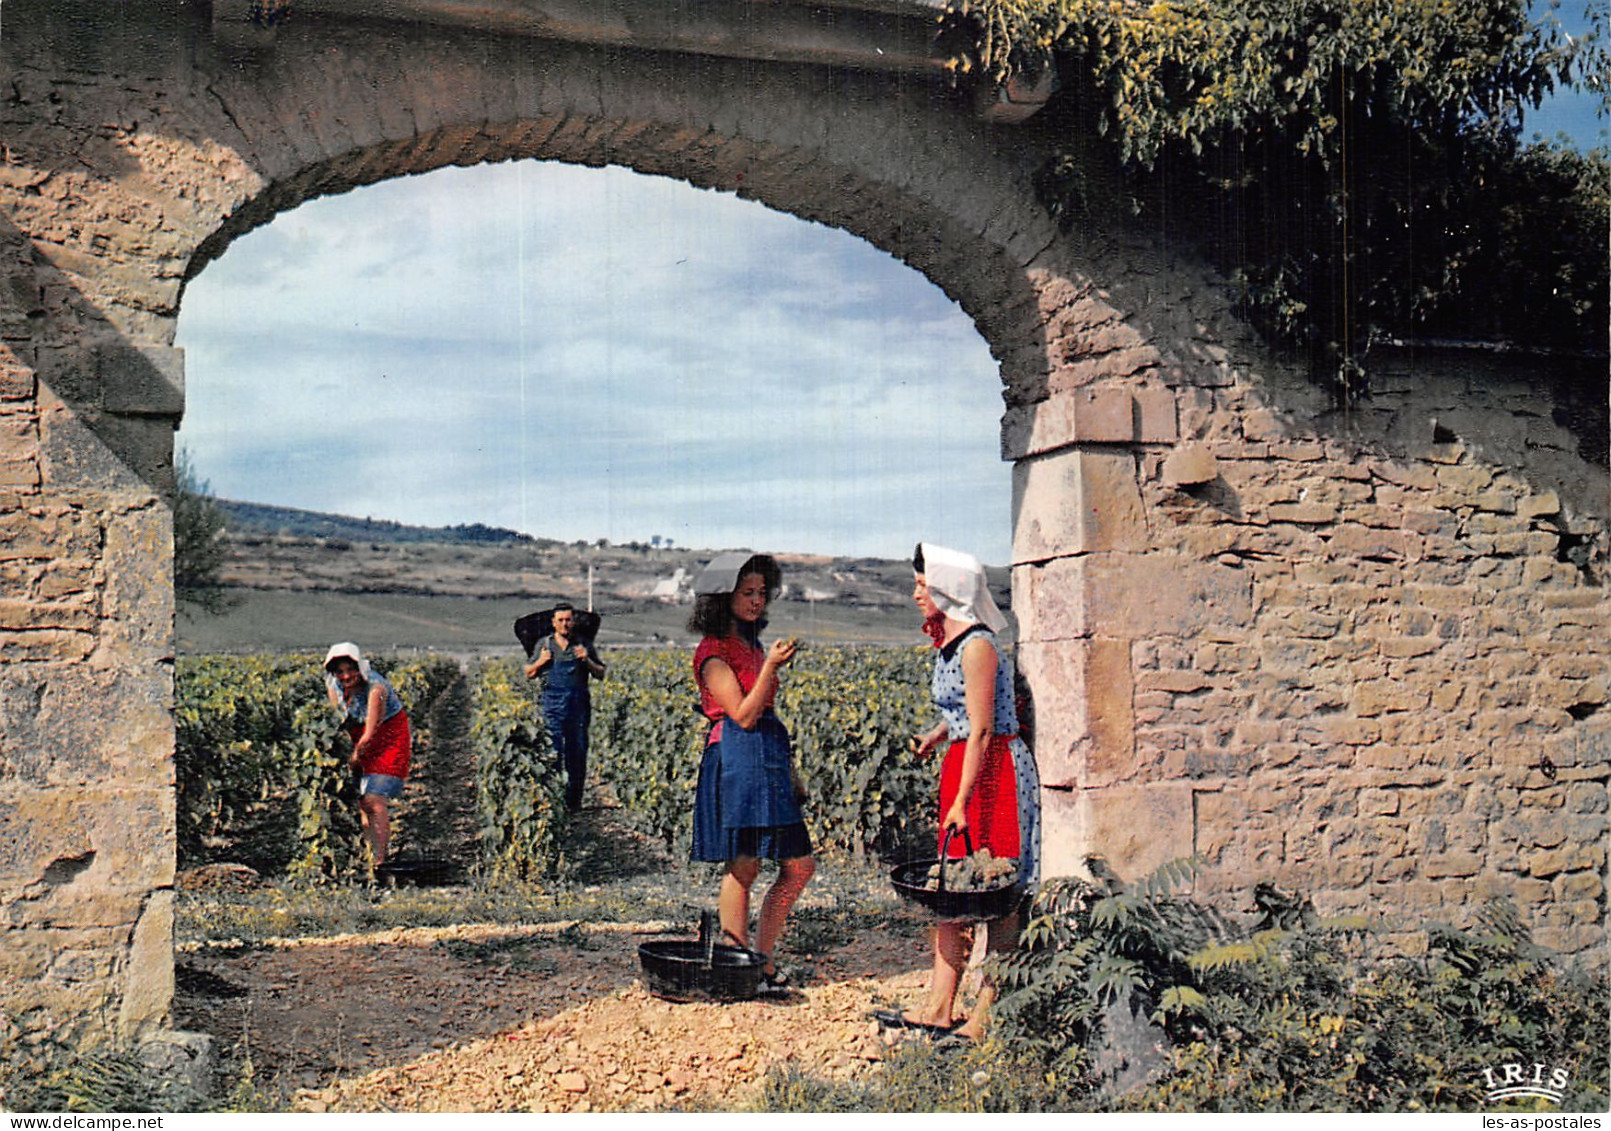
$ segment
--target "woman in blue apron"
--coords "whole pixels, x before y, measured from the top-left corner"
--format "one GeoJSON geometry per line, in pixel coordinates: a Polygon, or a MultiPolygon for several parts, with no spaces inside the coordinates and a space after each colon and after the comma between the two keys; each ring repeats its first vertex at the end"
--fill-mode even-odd
{"type": "Polygon", "coordinates": [[[779,875],[764,897],[757,927],[756,950],[766,957],[761,978],[768,989],[785,990],[789,982],[772,958],[791,907],[816,869],[800,805],[801,790],[793,767],[789,734],[773,712],[780,670],[794,658],[797,641],[777,641],[764,650],[759,639],[766,607],[781,585],[781,570],[771,556],[724,552],[708,564],[693,584],[696,602],[689,629],[702,635],[693,660],[703,713],[711,722],[701,763],[695,800],[692,859],[726,864],[718,902],[719,919],[726,942],[748,947],[750,892],[765,858],[779,861],[779,875]]]}

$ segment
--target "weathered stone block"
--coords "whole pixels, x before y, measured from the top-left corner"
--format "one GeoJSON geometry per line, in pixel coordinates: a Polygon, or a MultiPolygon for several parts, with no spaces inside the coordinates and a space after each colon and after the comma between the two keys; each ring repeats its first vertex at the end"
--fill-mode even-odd
{"type": "MultiPolygon", "coordinates": [[[[128,656],[152,665],[147,670],[153,679],[159,674],[156,665],[172,652],[167,640],[174,616],[171,513],[165,506],[151,505],[107,517],[102,558],[106,574],[104,610],[108,617],[102,628],[103,647],[117,647],[128,656]]],[[[165,696],[170,689],[165,679],[153,683],[153,695],[165,696]]]]}
{"type": "Polygon", "coordinates": [[[99,619],[98,609],[86,602],[37,602],[0,599],[0,629],[13,630],[62,629],[88,633],[95,628],[99,619]]]}
{"type": "Polygon", "coordinates": [[[120,343],[100,347],[95,355],[105,410],[130,415],[150,415],[177,418],[184,412],[184,350],[175,347],[135,346],[120,343]]]}
{"type": "Polygon", "coordinates": [[[40,465],[36,455],[27,455],[18,458],[0,457],[0,487],[14,488],[31,492],[39,486],[42,480],[40,465]]]}
{"type": "Polygon", "coordinates": [[[82,817],[83,798],[62,790],[27,794],[0,800],[0,828],[6,829],[6,836],[0,838],[0,896],[8,903],[33,885],[64,881],[80,873],[94,861],[95,849],[82,817]]]}
{"type": "Polygon", "coordinates": [[[1353,703],[1356,712],[1360,717],[1371,718],[1385,713],[1419,711],[1427,707],[1431,698],[1431,688],[1422,686],[1408,685],[1401,681],[1391,680],[1375,680],[1358,685],[1354,691],[1353,703]]]}
{"type": "Polygon", "coordinates": [[[1280,613],[1273,627],[1279,631],[1301,639],[1314,640],[1329,640],[1337,636],[1344,623],[1342,615],[1321,610],[1301,608],[1280,613]]]}
{"type": "Polygon", "coordinates": [[[70,484],[75,490],[97,490],[113,493],[150,491],[150,484],[171,483],[173,422],[166,418],[120,417],[73,409],[45,390],[41,392],[40,426],[43,485],[50,487],[70,484]]]}
{"type": "Polygon", "coordinates": [[[1382,481],[1415,491],[1429,491],[1436,488],[1438,480],[1434,469],[1420,463],[1403,463],[1388,461],[1374,461],[1369,464],[1369,469],[1373,477],[1382,481]]]}
{"type": "Polygon", "coordinates": [[[1140,879],[1167,862],[1193,855],[1193,791],[1189,785],[1152,784],[1143,786],[1115,786],[1102,789],[1083,789],[1077,792],[1077,823],[1082,835],[1083,855],[1089,853],[1103,856],[1113,871],[1127,880],[1140,879]]]}
{"type": "Polygon", "coordinates": [[[1366,789],[1360,795],[1359,810],[1361,817],[1390,816],[1398,813],[1400,808],[1400,791],[1395,789],[1366,789]]]}
{"type": "Polygon", "coordinates": [[[1101,550],[1142,549],[1148,544],[1146,520],[1140,494],[1135,457],[1127,453],[1097,453],[1071,450],[1018,462],[1013,470],[1014,564],[1101,550]]]}
{"type": "Polygon", "coordinates": [[[1327,745],[1336,744],[1354,747],[1372,746],[1381,741],[1381,726],[1378,719],[1355,719],[1342,715],[1336,715],[1325,719],[1319,730],[1327,745]]]}
{"type": "Polygon", "coordinates": [[[1218,476],[1218,464],[1210,448],[1201,444],[1188,444],[1172,450],[1162,465],[1161,477],[1166,486],[1176,488],[1201,485],[1214,481],[1218,476]]]}
{"type": "Polygon", "coordinates": [[[1556,848],[1563,844],[1567,836],[1565,816],[1554,810],[1522,809],[1515,814],[1509,823],[1515,842],[1522,847],[1556,848]]]}
{"type": "Polygon", "coordinates": [[[1523,854],[1530,875],[1541,878],[1550,878],[1564,872],[1598,867],[1603,862],[1604,854],[1596,851],[1594,846],[1588,845],[1569,846],[1523,854]]]}
{"type": "Polygon", "coordinates": [[[1128,642],[1093,640],[1049,643],[1025,642],[1018,647],[1018,666],[1034,689],[1036,713],[1035,751],[1043,783],[1049,786],[1102,784],[1134,775],[1134,713],[1128,642]]]}
{"type": "Polygon", "coordinates": [[[1553,885],[1553,896],[1562,901],[1602,900],[1605,898],[1607,886],[1604,877],[1598,874],[1584,871],[1556,876],[1553,885]]]}
{"type": "Polygon", "coordinates": [[[1085,682],[1090,743],[1084,785],[1100,785],[1127,778],[1133,773],[1135,757],[1135,723],[1133,711],[1133,682],[1130,642],[1098,638],[1091,641],[1085,649],[1085,682]]]}
{"type": "Polygon", "coordinates": [[[28,401],[33,399],[37,390],[37,379],[32,367],[21,360],[6,346],[0,344],[0,402],[11,401],[28,401]]]}
{"type": "Polygon", "coordinates": [[[1417,873],[1417,865],[1414,858],[1401,856],[1392,858],[1376,858],[1374,879],[1379,883],[1402,883],[1417,873]]]}
{"type": "Polygon", "coordinates": [[[218,1059],[213,1036],[205,1033],[167,1030],[151,1032],[137,1050],[138,1059],[147,1070],[162,1078],[177,1081],[193,1095],[207,1096],[216,1088],[215,1077],[218,1067],[218,1059]]]}
{"type": "Polygon", "coordinates": [[[1377,646],[1382,655],[1398,659],[1411,658],[1428,655],[1437,651],[1444,646],[1445,642],[1441,637],[1431,636],[1388,638],[1377,641],[1377,646]]]}
{"type": "Polygon", "coordinates": [[[1330,555],[1335,558],[1361,558],[1399,560],[1407,557],[1418,558],[1422,556],[1422,546],[1417,536],[1410,532],[1399,530],[1386,530],[1355,524],[1347,524],[1336,529],[1332,534],[1328,547],[1330,555]]]}
{"type": "Polygon", "coordinates": [[[1085,622],[1094,634],[1135,639],[1190,637],[1211,625],[1240,626],[1251,623],[1253,577],[1246,571],[1216,562],[1202,562],[1158,555],[1100,554],[1089,557],[1085,563],[1087,603],[1085,622]]]}
{"type": "Polygon", "coordinates": [[[47,940],[31,936],[36,933],[23,929],[12,928],[5,933],[5,946],[0,948],[0,984],[19,986],[40,981],[45,975],[51,962],[53,951],[47,940]]]}
{"type": "Polygon", "coordinates": [[[1569,839],[1579,843],[1595,844],[1604,839],[1608,826],[1608,819],[1606,814],[1602,812],[1576,813],[1567,816],[1567,834],[1569,839]]]}
{"type": "Polygon", "coordinates": [[[1072,441],[1076,443],[1132,443],[1137,433],[1134,400],[1127,388],[1108,386],[1076,389],[1062,398],[1072,405],[1071,421],[1073,428],[1072,441]]]}
{"type": "Polygon", "coordinates": [[[1288,436],[1288,425],[1277,411],[1267,406],[1259,406],[1246,409],[1242,412],[1242,428],[1244,438],[1250,442],[1265,443],[1278,441],[1288,436]]]}
{"type": "Polygon", "coordinates": [[[1565,808],[1570,814],[1601,814],[1606,813],[1611,802],[1604,780],[1576,782],[1567,787],[1565,808]]]}
{"type": "Polygon", "coordinates": [[[93,353],[83,347],[73,346],[41,346],[37,351],[37,380],[33,391],[43,406],[47,392],[61,401],[87,411],[99,410],[101,399],[98,371],[93,353]]]}
{"type": "Polygon", "coordinates": [[[0,560],[72,560],[80,564],[90,563],[98,556],[100,532],[94,516],[81,509],[73,508],[31,508],[26,511],[0,512],[0,560]]]}
{"type": "Polygon", "coordinates": [[[1054,396],[1071,392],[1099,383],[1113,382],[1126,378],[1157,378],[1156,371],[1162,360],[1155,347],[1148,345],[1129,349],[1116,350],[1098,357],[1071,360],[1055,366],[1048,375],[1047,386],[1054,396]]]}
{"type": "Polygon", "coordinates": [[[0,777],[11,776],[32,786],[98,786],[114,781],[125,787],[167,789],[173,784],[171,695],[165,670],[153,670],[144,695],[133,694],[119,705],[119,673],[81,664],[44,673],[19,664],[0,673],[0,732],[8,740],[0,746],[0,777]]]}
{"type": "Polygon", "coordinates": [[[1483,869],[1484,861],[1480,855],[1472,854],[1444,854],[1426,857],[1423,863],[1423,875],[1433,879],[1446,878],[1461,878],[1475,876],[1483,869]]]}
{"type": "Polygon", "coordinates": [[[1136,438],[1140,443],[1155,444],[1173,444],[1178,438],[1180,433],[1178,415],[1179,411],[1175,391],[1165,386],[1143,386],[1135,389],[1136,427],[1136,438]]]}
{"type": "Polygon", "coordinates": [[[1198,650],[1195,660],[1196,669],[1205,673],[1218,674],[1245,673],[1255,671],[1258,665],[1258,652],[1254,646],[1237,644],[1205,644],[1198,650]]]}
{"type": "Polygon", "coordinates": [[[1136,687],[1143,691],[1165,691],[1172,695],[1196,693],[1213,686],[1203,673],[1187,669],[1179,670],[1153,671],[1142,672],[1137,678],[1136,687]]]}
{"type": "Polygon", "coordinates": [[[86,659],[94,650],[95,638],[88,633],[53,629],[10,631],[0,630],[0,664],[56,661],[71,662],[86,659]]]}
{"type": "Polygon", "coordinates": [[[1575,954],[1603,949],[1606,937],[1604,927],[1596,925],[1585,925],[1568,927],[1543,927],[1534,929],[1531,933],[1534,942],[1541,946],[1563,954],[1575,954]]]}
{"type": "Polygon", "coordinates": [[[1069,876],[1090,877],[1083,858],[1087,850],[1085,832],[1081,825],[1077,791],[1070,789],[1042,789],[1042,879],[1069,876]]]}
{"type": "Polygon", "coordinates": [[[1549,926],[1562,926],[1580,924],[1596,924],[1603,919],[1603,909],[1596,900],[1562,901],[1540,908],[1538,912],[1538,920],[1549,926]]]}
{"type": "Polygon", "coordinates": [[[1546,491],[1541,493],[1527,495],[1517,500],[1516,513],[1520,518],[1528,519],[1558,515],[1562,510],[1560,498],[1555,491],[1546,491]]]}
{"type": "Polygon", "coordinates": [[[127,1037],[146,1034],[160,1026],[167,1016],[174,992],[173,931],[175,898],[173,890],[160,890],[151,893],[134,927],[132,942],[123,972],[122,996],[118,1024],[120,1032],[127,1037]]]}
{"type": "MultiPolygon", "coordinates": [[[[1320,443],[1306,440],[1284,440],[1271,444],[1270,453],[1272,459],[1301,463],[1313,463],[1325,458],[1326,450],[1320,443]]],[[[1334,473],[1345,477],[1349,476],[1360,477],[1363,473],[1355,474],[1353,470],[1339,467],[1334,473]]]]}
{"type": "Polygon", "coordinates": [[[1021,641],[1047,642],[1088,636],[1083,558],[1060,558],[1040,563],[1020,564],[1012,569],[1012,607],[1018,621],[1018,636],[1021,641]]]}
{"type": "Polygon", "coordinates": [[[1473,894],[1478,901],[1485,901],[1498,898],[1507,898],[1521,906],[1528,906],[1554,899],[1556,895],[1550,882],[1509,874],[1495,874],[1489,871],[1473,880],[1473,894]]]}

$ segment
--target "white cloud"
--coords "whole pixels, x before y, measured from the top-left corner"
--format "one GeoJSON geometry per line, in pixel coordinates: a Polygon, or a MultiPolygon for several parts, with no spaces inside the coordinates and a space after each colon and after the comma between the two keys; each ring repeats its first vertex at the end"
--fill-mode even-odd
{"type": "Polygon", "coordinates": [[[219,495],[424,523],[484,522],[562,538],[646,539],[656,533],[693,545],[903,556],[918,537],[944,539],[922,522],[950,523],[948,538],[998,562],[1007,558],[1010,474],[996,454],[1001,399],[994,361],[964,314],[922,276],[852,236],[663,178],[529,162],[409,177],[308,204],[243,238],[189,286],[180,319],[190,398],[180,440],[219,495]]]}

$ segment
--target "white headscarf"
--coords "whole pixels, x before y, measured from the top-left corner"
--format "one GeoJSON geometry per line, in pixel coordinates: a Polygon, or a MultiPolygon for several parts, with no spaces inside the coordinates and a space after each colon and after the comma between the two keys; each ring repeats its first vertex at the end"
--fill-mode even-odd
{"type": "Polygon", "coordinates": [[[350,660],[358,666],[362,678],[367,682],[371,680],[374,674],[373,670],[367,661],[363,658],[357,645],[351,642],[344,642],[332,645],[326,655],[323,666],[328,677],[330,665],[336,659],[345,658],[350,660]]]}
{"type": "Polygon", "coordinates": [[[939,609],[949,617],[962,622],[982,624],[993,632],[1000,633],[1008,622],[996,605],[990,593],[984,568],[981,562],[971,555],[925,542],[922,546],[925,579],[931,598],[939,609]]]}
{"type": "Polygon", "coordinates": [[[697,596],[705,595],[730,594],[737,589],[741,568],[755,555],[747,551],[732,551],[719,554],[706,565],[697,576],[693,584],[693,593],[697,596]]]}

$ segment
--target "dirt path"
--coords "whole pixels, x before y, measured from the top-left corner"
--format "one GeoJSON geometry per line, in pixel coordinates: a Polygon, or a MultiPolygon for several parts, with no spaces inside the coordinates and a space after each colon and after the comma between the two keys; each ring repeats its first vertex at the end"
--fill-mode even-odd
{"type": "Polygon", "coordinates": [[[184,1028],[211,1032],[223,1046],[247,1049],[258,1081],[293,1094],[293,1109],[305,1111],[556,1111],[653,1110],[675,1106],[740,1105],[754,1098],[770,1067],[791,1062],[825,1076],[850,1077],[870,1071],[885,1055],[885,1037],[865,1014],[876,1005],[915,999],[926,977],[919,940],[875,930],[812,957],[810,978],[788,996],[725,1004],[668,1002],[651,996],[640,982],[635,947],[665,924],[634,926],[449,927],[292,942],[250,951],[195,950],[181,957],[177,1019],[184,1028]]]}
{"type": "Polygon", "coordinates": [[[475,859],[478,835],[475,760],[470,748],[469,726],[471,709],[469,681],[462,672],[428,705],[415,749],[414,763],[404,795],[395,803],[393,856],[397,859],[429,859],[463,862],[475,859]]]}

